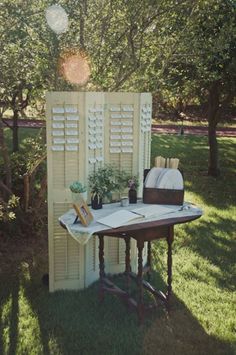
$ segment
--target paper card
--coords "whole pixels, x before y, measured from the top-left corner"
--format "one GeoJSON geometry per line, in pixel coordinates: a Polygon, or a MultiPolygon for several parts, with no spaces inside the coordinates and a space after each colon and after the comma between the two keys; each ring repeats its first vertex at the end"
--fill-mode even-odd
{"type": "Polygon", "coordinates": [[[64,131],[63,131],[59,130],[61,131],[58,130],[54,131],[53,129],[52,134],[52,136],[64,136],[64,131]]]}
{"type": "Polygon", "coordinates": [[[122,135],[122,139],[126,140],[130,140],[131,139],[132,140],[133,139],[133,135],[122,135]]]}
{"type": "Polygon", "coordinates": [[[122,111],[133,112],[134,110],[132,105],[123,105],[122,107],[122,111]]]}
{"type": "Polygon", "coordinates": [[[71,145],[67,145],[66,147],[66,151],[78,151],[78,146],[74,145],[75,146],[71,145]]]}
{"type": "Polygon", "coordinates": [[[73,106],[66,106],[65,108],[65,112],[68,113],[77,113],[78,111],[77,107],[73,106]]]}
{"type": "Polygon", "coordinates": [[[66,117],[68,121],[78,121],[79,120],[79,116],[77,115],[67,115],[66,117]]]}
{"type": "Polygon", "coordinates": [[[96,147],[99,149],[102,149],[103,145],[100,143],[96,143],[96,147]]]}
{"type": "Polygon", "coordinates": [[[66,139],[67,143],[72,144],[78,144],[79,143],[79,139],[77,138],[68,138],[66,139]]]}
{"type": "Polygon", "coordinates": [[[119,135],[111,135],[110,137],[111,141],[113,139],[119,139],[122,137],[119,135]]]}
{"type": "Polygon", "coordinates": [[[122,115],[120,114],[112,113],[110,117],[113,118],[117,118],[115,119],[119,118],[122,118],[122,115]]]}
{"type": "Polygon", "coordinates": [[[99,162],[103,161],[103,157],[101,156],[97,157],[96,156],[96,160],[99,162]]]}
{"type": "Polygon", "coordinates": [[[53,123],[52,126],[54,128],[64,128],[64,123],[53,123]]]}
{"type": "Polygon", "coordinates": [[[78,130],[66,130],[65,133],[66,135],[70,135],[73,136],[78,135],[78,130]]]}
{"type": "Polygon", "coordinates": [[[91,143],[95,143],[96,141],[96,137],[90,136],[89,137],[89,142],[91,143]]]}
{"type": "Polygon", "coordinates": [[[133,114],[131,113],[122,113],[122,118],[133,118],[133,114]]]}
{"type": "Polygon", "coordinates": [[[119,128],[112,128],[109,130],[113,133],[116,133],[121,132],[121,129],[119,128]]]}
{"type": "Polygon", "coordinates": [[[64,146],[57,145],[53,146],[55,145],[52,146],[52,151],[64,151],[64,146]]]}
{"type": "Polygon", "coordinates": [[[64,113],[65,111],[64,112],[64,107],[62,107],[56,106],[58,107],[53,107],[52,110],[53,113],[64,113]]]}
{"type": "Polygon", "coordinates": [[[97,127],[96,134],[101,135],[102,135],[103,131],[102,129],[98,128],[97,127]]]}
{"type": "Polygon", "coordinates": [[[111,143],[110,141],[110,146],[113,147],[117,147],[121,146],[121,142],[113,141],[111,143]]]}
{"type": "Polygon", "coordinates": [[[121,111],[121,107],[119,106],[111,106],[110,109],[110,111],[114,112],[114,111],[118,112],[121,111]]]}
{"type": "Polygon", "coordinates": [[[78,124],[76,123],[66,123],[65,126],[67,128],[78,128],[78,124]]]}
{"type": "Polygon", "coordinates": [[[65,144],[66,140],[65,142],[65,139],[61,138],[54,138],[53,141],[54,144],[65,144]]]}
{"type": "Polygon", "coordinates": [[[95,164],[97,160],[95,159],[97,158],[89,158],[89,163],[91,164],[95,164]]]}
{"type": "Polygon", "coordinates": [[[111,121],[111,125],[113,126],[117,126],[122,124],[118,121],[111,121]]]}
{"type": "Polygon", "coordinates": [[[92,129],[90,128],[88,133],[89,133],[90,136],[92,136],[96,135],[96,129],[92,129]]]}
{"type": "Polygon", "coordinates": [[[122,132],[131,133],[133,132],[133,129],[130,127],[126,127],[128,128],[122,128],[122,132]]]}
{"type": "Polygon", "coordinates": [[[125,141],[126,142],[122,142],[122,146],[133,146],[133,142],[125,141]]]}
{"type": "Polygon", "coordinates": [[[122,148],[122,152],[125,153],[132,153],[133,151],[133,149],[131,148],[122,148]]]}
{"type": "Polygon", "coordinates": [[[89,122],[89,128],[95,128],[96,127],[96,123],[94,122],[89,122]]]}
{"type": "Polygon", "coordinates": [[[53,116],[53,121],[64,121],[65,119],[65,117],[64,116],[54,115],[53,116]]]}
{"type": "Polygon", "coordinates": [[[121,153],[121,149],[119,148],[110,148],[110,153],[121,153]]]}
{"type": "Polygon", "coordinates": [[[142,127],[141,130],[143,132],[150,132],[151,130],[151,128],[150,127],[144,128],[146,127],[142,127]]]}
{"type": "Polygon", "coordinates": [[[133,122],[131,121],[123,121],[122,124],[124,126],[133,126],[133,122]]]}

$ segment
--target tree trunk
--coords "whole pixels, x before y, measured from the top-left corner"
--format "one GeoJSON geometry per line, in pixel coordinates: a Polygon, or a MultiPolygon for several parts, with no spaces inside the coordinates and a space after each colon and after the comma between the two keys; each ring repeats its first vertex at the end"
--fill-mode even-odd
{"type": "Polygon", "coordinates": [[[14,110],[13,119],[13,128],[12,126],[13,134],[13,152],[17,152],[19,150],[18,135],[18,110],[14,110]]]}
{"type": "Polygon", "coordinates": [[[5,141],[4,134],[4,127],[3,122],[1,116],[0,118],[0,150],[2,153],[4,163],[5,175],[5,184],[10,191],[12,186],[12,185],[11,166],[10,159],[5,141]]]}
{"type": "Polygon", "coordinates": [[[216,177],[219,176],[220,173],[218,157],[218,144],[216,134],[216,130],[217,124],[219,121],[220,113],[219,90],[219,85],[218,83],[214,83],[210,89],[208,101],[208,133],[209,151],[208,174],[208,175],[216,177]]]}

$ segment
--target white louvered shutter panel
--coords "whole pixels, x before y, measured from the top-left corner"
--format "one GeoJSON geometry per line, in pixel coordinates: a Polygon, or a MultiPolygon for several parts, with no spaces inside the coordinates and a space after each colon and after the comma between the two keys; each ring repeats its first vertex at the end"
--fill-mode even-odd
{"type": "MultiPolygon", "coordinates": [[[[86,185],[88,175],[107,162],[134,175],[139,174],[140,182],[139,196],[141,196],[142,186],[143,169],[150,166],[150,132],[147,128],[148,112],[150,117],[151,94],[126,93],[66,92],[53,92],[47,94],[47,145],[48,177],[48,219],[49,241],[49,269],[50,291],[61,289],[78,289],[86,287],[98,278],[98,238],[93,238],[84,246],[76,242],[58,223],[58,217],[68,210],[71,206],[71,193],[68,186],[74,181],[79,180],[86,185]],[[141,130],[141,116],[143,121],[142,125],[146,130],[141,130]]],[[[125,255],[125,244],[123,240],[112,238],[105,238],[105,252],[106,272],[113,273],[124,271],[125,255]]],[[[131,239],[131,262],[134,270],[137,265],[136,242],[131,239]]]]}

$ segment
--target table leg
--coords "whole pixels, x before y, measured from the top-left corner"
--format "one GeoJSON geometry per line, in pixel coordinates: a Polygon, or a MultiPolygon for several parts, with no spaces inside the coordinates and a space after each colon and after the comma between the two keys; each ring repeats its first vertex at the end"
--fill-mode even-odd
{"type": "Polygon", "coordinates": [[[129,273],[131,272],[130,259],[130,237],[124,237],[126,246],[125,253],[125,268],[126,280],[127,292],[129,292],[130,288],[130,278],[129,273]]]}
{"type": "Polygon", "coordinates": [[[144,314],[143,292],[143,261],[142,254],[144,246],[144,242],[142,241],[137,241],[138,255],[138,272],[137,276],[138,294],[138,316],[140,325],[143,322],[144,314]]]}
{"type": "Polygon", "coordinates": [[[166,293],[167,301],[167,308],[168,310],[170,305],[169,302],[172,291],[172,245],[174,237],[174,227],[170,225],[167,240],[168,247],[167,264],[167,276],[168,274],[167,281],[167,295],[166,293]]]}
{"type": "Polygon", "coordinates": [[[99,294],[99,299],[101,303],[104,299],[104,293],[103,284],[104,284],[103,280],[105,276],[104,256],[104,236],[99,235],[99,273],[100,277],[99,294]]]}
{"type": "Polygon", "coordinates": [[[148,281],[150,281],[151,275],[151,243],[152,242],[148,241],[148,245],[147,258],[147,265],[149,268],[148,272],[147,273],[147,277],[148,281]]]}

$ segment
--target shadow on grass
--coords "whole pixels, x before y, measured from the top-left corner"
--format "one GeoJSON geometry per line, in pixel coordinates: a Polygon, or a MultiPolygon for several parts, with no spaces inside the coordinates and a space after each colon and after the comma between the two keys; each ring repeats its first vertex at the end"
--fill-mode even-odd
{"type": "MultiPolygon", "coordinates": [[[[181,227],[186,232],[187,236],[182,242],[184,246],[187,246],[199,255],[209,261],[213,265],[217,267],[218,273],[208,270],[208,274],[215,278],[216,282],[220,288],[235,291],[236,287],[235,257],[236,253],[236,237],[235,233],[236,227],[236,223],[230,218],[224,218],[216,215],[211,221],[205,220],[203,216],[198,222],[197,226],[189,224],[184,225],[181,227]]],[[[194,277],[198,278],[197,271],[194,277]]]]}
{"type": "Polygon", "coordinates": [[[11,288],[6,287],[6,286],[10,279],[1,278],[0,282],[1,286],[0,305],[0,354],[5,354],[3,338],[4,328],[7,324],[9,327],[9,331],[8,336],[9,346],[7,354],[11,355],[16,354],[17,343],[18,339],[18,328],[19,306],[19,280],[17,276],[11,285],[11,288]],[[5,315],[3,311],[3,307],[7,301],[8,305],[9,313],[8,319],[3,320],[5,315]]]}
{"type": "MultiPolygon", "coordinates": [[[[152,314],[150,318],[146,318],[144,325],[138,327],[136,313],[128,313],[123,304],[113,296],[107,294],[102,304],[98,303],[98,283],[83,291],[76,292],[68,291],[49,294],[47,288],[41,284],[38,269],[31,265],[30,270],[30,278],[25,278],[22,274],[20,282],[23,288],[25,297],[31,308],[32,312],[37,318],[41,343],[39,349],[34,348],[35,353],[44,354],[123,354],[234,354],[230,345],[208,335],[196,319],[181,301],[173,293],[171,312],[169,316],[162,307],[152,314]]],[[[18,342],[23,342],[18,337],[18,320],[19,312],[18,301],[19,297],[18,292],[19,286],[18,282],[9,284],[7,293],[2,292],[1,305],[12,295],[12,306],[9,316],[9,354],[15,354],[18,342]]],[[[152,282],[156,287],[165,290],[165,284],[157,273],[152,272],[152,282]]],[[[3,329],[6,324],[0,322],[1,335],[0,340],[0,353],[4,354],[3,347],[3,329]]],[[[27,345],[21,349],[27,353],[27,345]]]]}

